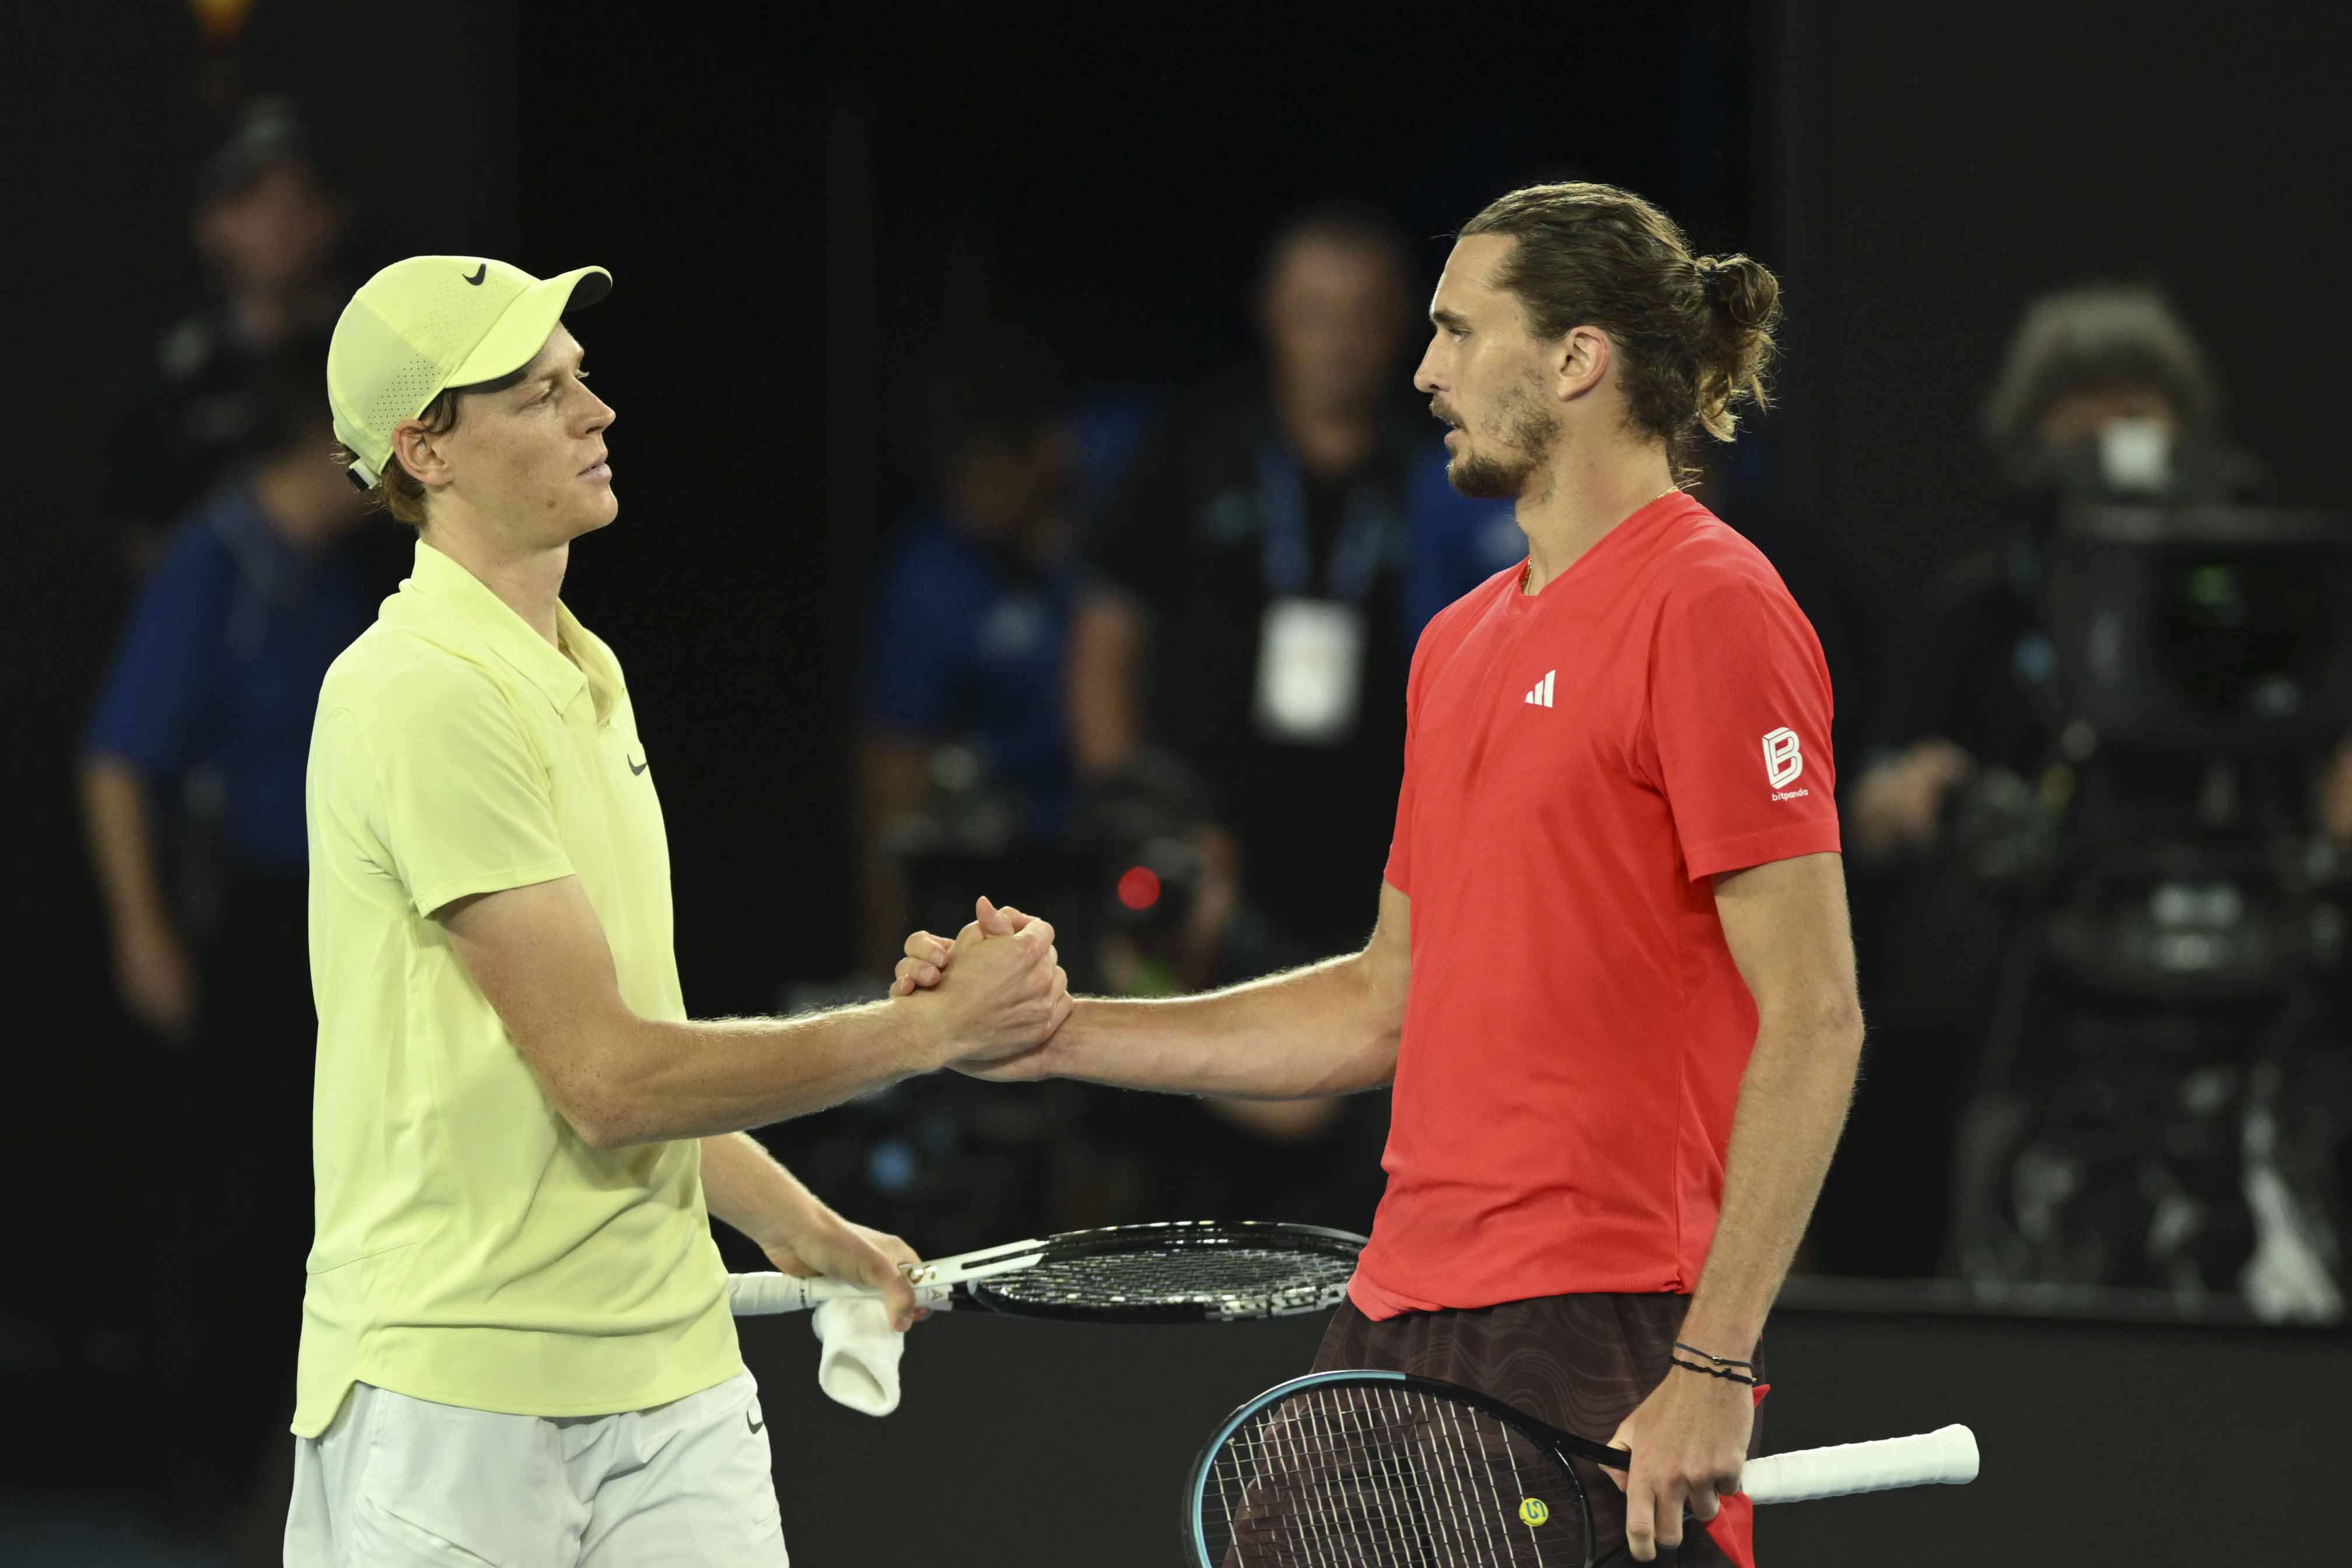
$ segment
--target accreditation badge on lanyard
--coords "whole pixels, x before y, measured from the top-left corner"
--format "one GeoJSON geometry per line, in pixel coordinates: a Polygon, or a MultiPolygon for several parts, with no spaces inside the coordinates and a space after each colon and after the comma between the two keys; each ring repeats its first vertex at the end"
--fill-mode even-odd
{"type": "Polygon", "coordinates": [[[1294,597],[1276,600],[1265,606],[1258,658],[1255,721],[1266,738],[1297,743],[1329,744],[1343,741],[1353,730],[1360,708],[1364,647],[1364,617],[1359,605],[1322,599],[1294,597]]]}
{"type": "Polygon", "coordinates": [[[1342,742],[1353,732],[1361,708],[1367,629],[1362,602],[1396,542],[1396,518],[1385,497],[1373,486],[1360,483],[1349,490],[1326,583],[1315,584],[1308,549],[1302,482],[1289,455],[1270,443],[1260,450],[1259,508],[1264,526],[1264,568],[1269,597],[1262,620],[1254,718],[1260,733],[1268,739],[1295,744],[1328,745],[1342,742]]]}

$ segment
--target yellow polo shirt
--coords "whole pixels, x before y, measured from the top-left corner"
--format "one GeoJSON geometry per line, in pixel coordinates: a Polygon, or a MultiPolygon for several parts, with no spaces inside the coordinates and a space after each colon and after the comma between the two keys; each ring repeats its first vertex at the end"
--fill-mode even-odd
{"type": "Polygon", "coordinates": [[[664,822],[621,669],[610,650],[559,605],[560,653],[461,566],[420,541],[413,574],[324,678],[309,763],[310,951],[320,1029],[313,1117],[317,1233],[308,1263],[294,1433],[313,1437],[328,1427],[354,1380],[426,1400],[489,1411],[556,1416],[640,1410],[713,1386],[742,1369],[719,1255],[708,1227],[696,1141],[598,1151],[579,1140],[547,1096],[433,915],[455,899],[577,875],[604,927],[627,1004],[643,1017],[681,1020],[664,822]]]}

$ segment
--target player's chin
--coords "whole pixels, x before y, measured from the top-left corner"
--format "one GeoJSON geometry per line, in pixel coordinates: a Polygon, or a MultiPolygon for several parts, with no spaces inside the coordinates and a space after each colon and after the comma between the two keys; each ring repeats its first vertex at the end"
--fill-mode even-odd
{"type": "Polygon", "coordinates": [[[617,518],[618,501],[609,481],[602,481],[593,485],[580,510],[580,532],[593,531],[609,525],[617,518]]]}

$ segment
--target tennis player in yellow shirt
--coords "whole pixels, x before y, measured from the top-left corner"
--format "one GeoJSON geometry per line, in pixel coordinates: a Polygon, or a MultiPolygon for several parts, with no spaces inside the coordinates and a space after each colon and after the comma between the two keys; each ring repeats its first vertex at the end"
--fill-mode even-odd
{"type": "Polygon", "coordinates": [[[789,1020],[688,1021],[675,966],[667,852],[653,765],[616,658],[558,599],[572,544],[617,514],[606,435],[614,413],[590,387],[564,314],[604,297],[610,276],[591,267],[543,280],[487,258],[417,257],[381,271],[354,294],[333,333],[328,394],[353,479],[418,532],[414,574],[324,678],[309,762],[310,949],[320,1029],[314,1109],[316,1229],[303,1307],[289,1564],[499,1563],[512,1568],[785,1563],[763,1415],[739,1352],[708,1214],[748,1234],[782,1269],[858,1279],[882,1291],[899,1327],[913,1317],[906,1244],[844,1221],[740,1131],[812,1111],[915,1073],[1013,1054],[1049,1036],[1070,1007],[1048,924],[1026,921],[1013,942],[976,942],[940,992],[789,1020]]]}

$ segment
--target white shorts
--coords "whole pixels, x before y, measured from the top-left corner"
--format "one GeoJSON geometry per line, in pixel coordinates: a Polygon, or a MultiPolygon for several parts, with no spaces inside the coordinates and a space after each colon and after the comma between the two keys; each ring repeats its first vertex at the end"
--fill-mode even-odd
{"type": "Polygon", "coordinates": [[[553,1418],[492,1413],[431,1403],[362,1384],[354,1385],[331,1426],[317,1439],[299,1438],[284,1560],[289,1568],[422,1568],[425,1565],[492,1564],[501,1568],[784,1568],[788,1561],[773,1486],[769,1443],[754,1379],[748,1370],[710,1389],[648,1410],[600,1416],[553,1418]]]}

